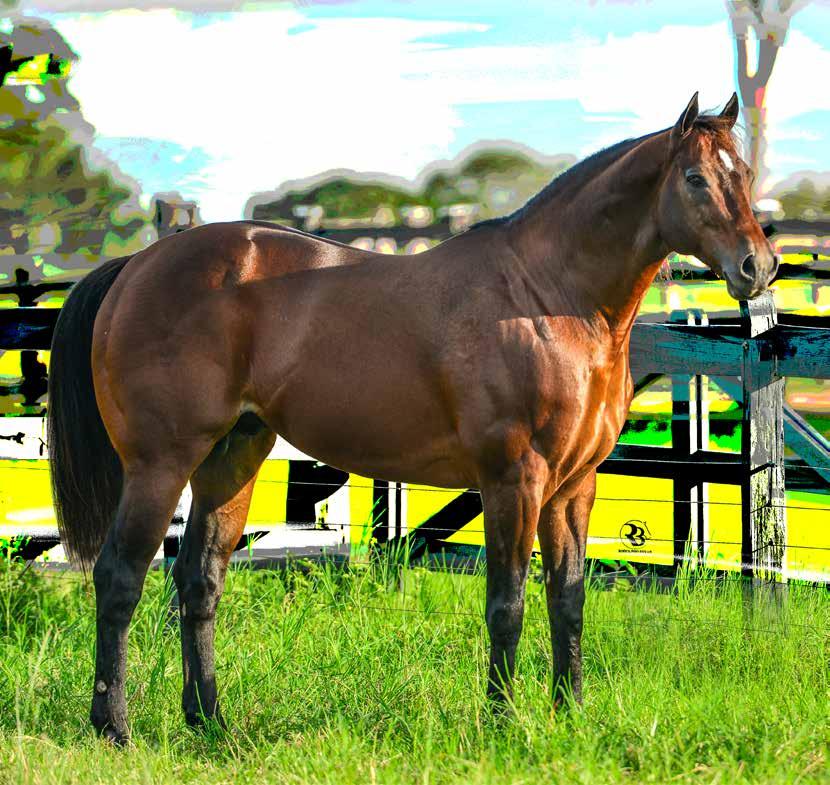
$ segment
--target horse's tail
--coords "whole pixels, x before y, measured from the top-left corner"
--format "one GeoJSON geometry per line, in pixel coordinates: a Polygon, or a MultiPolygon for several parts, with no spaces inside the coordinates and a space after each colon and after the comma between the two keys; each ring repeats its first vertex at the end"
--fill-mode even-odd
{"type": "Polygon", "coordinates": [[[91,362],[91,350],[94,323],[102,301],[120,272],[131,257],[110,260],[86,275],[71,291],[60,312],[53,335],[48,380],[48,449],[54,506],[62,543],[70,556],[84,567],[94,562],[100,550],[119,503],[122,481],[122,467],[102,421],[95,398],[91,362]]]}

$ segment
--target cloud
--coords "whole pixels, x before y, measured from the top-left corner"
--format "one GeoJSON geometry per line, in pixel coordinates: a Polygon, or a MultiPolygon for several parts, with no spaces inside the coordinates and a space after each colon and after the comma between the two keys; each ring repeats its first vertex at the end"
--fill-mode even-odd
{"type": "MultiPolygon", "coordinates": [[[[286,7],[203,18],[195,25],[195,17],[168,10],[54,17],[54,22],[80,56],[69,86],[81,101],[85,115],[105,137],[146,137],[204,150],[208,160],[187,195],[198,198],[208,219],[238,218],[249,194],[324,170],[343,167],[412,177],[432,160],[452,154],[462,105],[488,103],[542,101],[556,123],[554,101],[578,101],[584,110],[594,133],[582,150],[544,150],[585,154],[621,139],[670,125],[697,89],[703,106],[723,105],[733,90],[733,42],[727,22],[706,26],[672,26],[628,36],[582,36],[544,45],[459,47],[435,42],[447,34],[486,32],[487,26],[466,22],[388,18],[331,18],[308,20],[297,8],[286,7]]],[[[816,72],[830,73],[830,53],[799,31],[792,31],[775,70],[769,94],[771,138],[793,115],[830,105],[830,94],[814,91],[816,72]]],[[[515,139],[522,142],[522,128],[516,127],[515,139]]]]}
{"type": "Polygon", "coordinates": [[[185,147],[201,147],[211,159],[201,174],[211,186],[199,196],[210,218],[237,217],[250,191],[272,188],[284,180],[339,166],[396,172],[411,177],[427,162],[446,152],[459,119],[451,104],[428,83],[400,81],[401,73],[411,70],[413,59],[432,47],[416,42],[421,36],[480,29],[480,25],[391,19],[326,20],[300,35],[288,34],[305,20],[301,13],[289,9],[229,15],[216,23],[192,28],[188,17],[168,11],[115,13],[54,20],[59,29],[81,55],[69,87],[80,98],[85,115],[105,137],[143,137],[168,140],[185,147]]]}
{"type": "MultiPolygon", "coordinates": [[[[776,138],[779,127],[796,116],[813,111],[830,111],[830,93],[827,89],[826,75],[830,73],[830,52],[800,30],[794,29],[789,32],[786,43],[779,51],[770,80],[767,92],[767,101],[770,129],[770,138],[776,138]]],[[[782,128],[780,134],[787,133],[782,128]]]]}
{"type": "MultiPolygon", "coordinates": [[[[199,13],[242,10],[255,5],[261,8],[271,6],[285,5],[285,0],[204,0],[23,0],[20,4],[21,11],[51,13],[57,12],[66,13],[100,13],[118,10],[136,9],[141,11],[164,9],[172,9],[181,11],[199,13]]],[[[311,0],[302,0],[303,5],[312,5],[311,0]]]]}

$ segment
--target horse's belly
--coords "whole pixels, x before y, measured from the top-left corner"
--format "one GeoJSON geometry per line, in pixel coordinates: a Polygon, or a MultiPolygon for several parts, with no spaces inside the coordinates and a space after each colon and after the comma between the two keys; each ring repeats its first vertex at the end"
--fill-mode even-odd
{"type": "Polygon", "coordinates": [[[286,381],[274,383],[279,390],[263,413],[271,426],[294,446],[318,460],[346,471],[375,478],[461,488],[470,483],[470,473],[465,467],[456,435],[440,402],[414,368],[387,358],[382,368],[364,368],[358,363],[348,371],[338,362],[330,366],[311,363],[300,366],[286,381]]]}

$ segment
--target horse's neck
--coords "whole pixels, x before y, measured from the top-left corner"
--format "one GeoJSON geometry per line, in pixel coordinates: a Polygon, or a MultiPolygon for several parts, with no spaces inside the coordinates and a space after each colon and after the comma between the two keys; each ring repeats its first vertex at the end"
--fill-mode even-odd
{"type": "Polygon", "coordinates": [[[625,342],[643,298],[668,249],[662,247],[656,224],[656,201],[667,141],[660,135],[640,142],[584,184],[573,185],[536,203],[513,223],[513,244],[527,268],[527,277],[541,301],[550,303],[552,313],[566,309],[584,318],[607,326],[611,335],[619,342],[625,342]]]}

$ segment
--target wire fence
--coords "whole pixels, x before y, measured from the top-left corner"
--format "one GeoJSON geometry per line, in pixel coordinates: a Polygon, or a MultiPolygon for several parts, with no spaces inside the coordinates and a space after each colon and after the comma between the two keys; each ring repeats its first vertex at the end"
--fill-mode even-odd
{"type": "MultiPolygon", "coordinates": [[[[710,581],[721,582],[725,575],[741,576],[743,571],[754,570],[754,565],[725,559],[713,559],[707,556],[702,558],[695,554],[689,553],[667,556],[672,559],[672,563],[650,562],[636,558],[639,554],[626,550],[626,556],[635,558],[587,556],[587,560],[601,563],[628,564],[636,565],[647,572],[630,571],[620,567],[615,571],[621,576],[638,580],[649,580],[653,578],[664,578],[672,583],[679,581],[710,581]],[[671,575],[652,575],[647,570],[665,568],[673,570],[671,575]],[[683,575],[683,569],[690,573],[683,575]]],[[[779,568],[769,568],[765,571],[771,576],[798,581],[803,585],[814,585],[823,590],[830,590],[830,569],[822,580],[815,575],[807,578],[796,570],[779,568]]],[[[475,565],[481,561],[477,556],[458,553],[456,562],[449,560],[446,550],[439,550],[433,553],[440,567],[442,559],[445,567],[452,567],[454,572],[456,563],[475,565]]],[[[406,554],[396,557],[400,565],[417,567],[424,564],[421,553],[413,560],[406,554]]],[[[351,555],[349,564],[364,566],[372,562],[364,562],[351,555]]],[[[450,545],[465,548],[483,547],[472,544],[455,542],[450,545]]],[[[251,548],[251,556],[256,559],[256,548],[251,548]]],[[[394,539],[386,544],[394,546],[398,544],[394,539]]],[[[539,549],[534,549],[533,553],[540,553],[539,549]]],[[[588,544],[593,544],[589,535],[588,544]]],[[[781,549],[786,551],[786,545],[781,549]]],[[[430,561],[430,566],[436,562],[430,561]]]]}
{"type": "MultiPolygon", "coordinates": [[[[305,485],[334,488],[349,487],[365,488],[369,486],[365,483],[357,483],[329,481],[295,481],[261,478],[257,483],[274,484],[305,485]]],[[[692,457],[685,463],[697,466],[715,466],[721,468],[740,465],[740,453],[722,452],[726,458],[735,457],[735,461],[720,460],[716,461],[706,460],[697,460],[692,457]]],[[[420,493],[445,493],[450,492],[472,494],[481,494],[478,489],[456,489],[440,488],[418,485],[407,489],[420,493]]],[[[628,457],[615,458],[612,454],[609,459],[630,463],[638,463],[669,465],[677,465],[677,460],[628,457]]],[[[45,446],[45,441],[40,437],[22,433],[18,434],[0,436],[0,439],[12,440],[22,444],[20,440],[36,442],[40,446],[45,446]]],[[[809,464],[799,460],[785,466],[816,471],[830,472],[830,465],[809,464]]],[[[685,503],[699,504],[697,503],[736,505],[740,506],[739,502],[692,502],[685,503]]],[[[630,498],[625,500],[664,502],[670,500],[630,498]]],[[[3,468],[26,468],[27,470],[46,469],[46,467],[5,467],[3,468]]],[[[707,484],[718,484],[708,481],[703,481],[707,484]]],[[[317,462],[310,458],[310,462],[317,462]]],[[[0,460],[5,459],[0,455],[0,460]]],[[[597,495],[597,499],[603,498],[597,495]]]]}
{"type": "MultiPolygon", "coordinates": [[[[795,628],[816,633],[823,637],[830,638],[830,628],[787,621],[782,621],[775,626],[763,627],[738,626],[729,622],[697,617],[660,614],[655,613],[628,616],[624,618],[599,620],[588,619],[585,626],[635,626],[665,631],[667,622],[691,625],[697,628],[703,626],[721,629],[738,629],[739,631],[765,635],[770,634],[787,635],[789,628],[795,628]]],[[[394,613],[418,615],[428,617],[433,615],[476,619],[480,627],[486,626],[483,608],[480,612],[409,608],[346,602],[344,603],[315,603],[316,607],[329,610],[368,611],[382,613],[394,613]]],[[[525,613],[522,617],[526,620],[547,623],[550,617],[525,613]]]]}
{"type": "MultiPolygon", "coordinates": [[[[598,495],[595,500],[616,503],[665,504],[739,508],[743,506],[740,501],[658,499],[633,496],[610,496],[598,495]]],[[[374,486],[368,482],[327,482],[301,481],[260,478],[256,484],[323,488],[335,492],[345,488],[371,492],[374,486]]],[[[467,535],[485,535],[487,529],[466,524],[451,530],[446,526],[431,526],[427,523],[407,527],[407,533],[415,536],[419,534],[451,536],[458,534],[467,535]]],[[[273,525],[285,525],[298,529],[351,529],[372,530],[372,524],[367,522],[355,523],[348,521],[285,521],[273,521],[273,525]]],[[[446,495],[480,495],[480,491],[473,489],[446,489],[423,486],[412,487],[403,486],[400,492],[409,494],[436,493],[446,495]]],[[[770,503],[758,509],[770,507],[819,513],[830,513],[830,500],[827,507],[770,503]]],[[[700,547],[717,546],[742,546],[741,540],[694,538],[694,543],[700,547]]],[[[818,544],[788,543],[782,546],[785,550],[830,551],[830,545],[818,544]]],[[[673,544],[688,543],[689,537],[659,537],[649,536],[646,540],[650,543],[673,544]]],[[[625,537],[616,535],[588,534],[591,541],[626,544],[625,537]]],[[[3,466],[3,471],[49,471],[46,465],[13,465],[3,466]]],[[[0,438],[19,441],[16,435],[7,435],[0,438]]],[[[760,545],[752,553],[765,549],[768,545],[760,545]]]]}
{"type": "MultiPolygon", "coordinates": [[[[322,530],[344,528],[372,529],[372,524],[366,523],[336,522],[328,521],[320,522],[286,521],[282,524],[297,529],[322,530]]],[[[411,534],[416,536],[420,533],[448,534],[448,527],[433,527],[423,524],[419,524],[409,528],[403,535],[411,534]]],[[[694,541],[706,545],[716,545],[739,546],[743,543],[738,540],[722,540],[704,539],[694,541]]],[[[651,543],[688,543],[688,538],[647,537],[647,541],[651,543]]],[[[830,545],[817,545],[791,544],[783,547],[795,549],[830,551],[830,545]]],[[[603,540],[611,542],[625,542],[625,537],[610,535],[597,535],[589,532],[588,536],[589,540],[603,540]]],[[[452,534],[479,534],[484,535],[488,532],[483,528],[475,528],[465,525],[452,532],[452,534]]],[[[760,546],[756,550],[763,550],[766,546],[760,546]]]]}
{"type": "MultiPolygon", "coordinates": [[[[722,554],[712,554],[715,548],[740,548],[743,558],[774,548],[785,554],[793,552],[807,555],[798,560],[802,568],[808,555],[830,552],[830,543],[763,543],[749,550],[737,539],[695,537],[694,528],[690,537],[647,536],[648,545],[671,545],[673,553],[648,554],[652,558],[670,558],[673,566],[687,563],[732,571],[752,571],[753,565],[722,558],[722,554]],[[676,553],[687,548],[689,553],[676,553]]],[[[409,544],[419,539],[444,545],[478,545],[462,541],[472,536],[477,539],[486,535],[486,528],[469,524],[440,526],[430,525],[428,517],[424,522],[409,526],[408,522],[400,521],[390,526],[390,522],[312,521],[273,521],[270,526],[285,525],[293,529],[314,530],[359,530],[365,533],[363,537],[371,537],[374,530],[388,526],[396,528],[409,544]]],[[[282,486],[328,491],[328,498],[341,489],[376,492],[397,491],[395,483],[377,487],[373,480],[356,481],[351,479],[325,481],[260,478],[257,485],[282,486]]],[[[648,498],[643,496],[619,496],[597,495],[595,500],[615,504],[624,503],[674,505],[698,505],[702,508],[742,508],[742,501],[699,499],[648,498]]],[[[643,551],[635,549],[623,535],[593,534],[589,532],[588,543],[595,545],[622,546],[614,558],[640,564],[650,564],[642,559],[643,551]]],[[[477,489],[450,489],[400,485],[400,491],[411,499],[420,494],[439,494],[454,498],[465,495],[481,496],[477,489]]],[[[830,512],[830,496],[826,506],[770,502],[757,509],[774,508],[821,513],[830,512]]],[[[0,439],[21,443],[27,440],[37,444],[41,457],[46,443],[40,436],[21,433],[1,435],[0,439]]],[[[33,460],[24,464],[4,465],[3,470],[32,471],[48,471],[48,466],[33,460]]],[[[698,466],[722,466],[733,456],[737,465],[740,454],[724,452],[725,459],[694,461],[698,466]]],[[[624,457],[624,462],[674,464],[673,460],[624,457]]],[[[797,467],[827,472],[830,467],[799,463],[797,467]]],[[[783,576],[787,570],[782,569],[777,572],[783,576]]],[[[829,583],[822,574],[821,581],[829,583]]],[[[674,579],[683,578],[675,574],[674,579]]]]}
{"type": "MultiPolygon", "coordinates": [[[[668,624],[678,624],[699,629],[733,630],[747,634],[789,636],[793,629],[814,633],[823,639],[830,641],[830,624],[822,626],[791,621],[788,617],[784,606],[767,606],[765,610],[770,611],[776,623],[761,627],[720,619],[714,619],[699,615],[688,615],[659,611],[627,615],[616,619],[594,619],[588,606],[585,617],[585,628],[606,627],[631,627],[648,628],[665,634],[668,624]]],[[[310,605],[316,609],[352,613],[365,612],[411,616],[456,618],[475,621],[475,625],[482,629],[486,628],[484,604],[475,610],[450,610],[445,608],[429,607],[414,608],[391,604],[382,605],[363,602],[347,597],[339,601],[332,595],[334,601],[304,603],[303,607],[310,605]]],[[[694,575],[690,574],[674,576],[671,582],[686,581],[716,581],[723,585],[723,577],[694,575]]],[[[524,612],[523,620],[545,624],[550,623],[550,615],[524,612]]],[[[371,568],[379,566],[377,561],[351,559],[348,566],[371,568]]],[[[805,583],[798,586],[799,591],[812,590],[826,591],[825,587],[805,583]]],[[[586,571],[586,580],[589,586],[593,584],[596,575],[590,567],[586,571]]],[[[167,580],[171,596],[176,590],[171,577],[168,573],[167,580]]],[[[398,588],[396,595],[404,600],[408,594],[398,588]]],[[[745,606],[743,613],[756,613],[752,606],[745,606]]],[[[70,629],[81,623],[81,618],[62,633],[66,634],[70,629]]],[[[624,591],[623,596],[634,598],[637,594],[624,591]]],[[[736,575],[732,578],[737,586],[740,577],[736,575]]],[[[63,573],[63,578],[70,573],[63,573]]]]}
{"type": "MultiPolygon", "coordinates": [[[[731,579],[736,580],[743,580],[742,574],[734,562],[724,562],[723,565],[731,569],[719,571],[716,566],[702,564],[691,555],[680,556],[682,564],[679,569],[670,575],[641,572],[632,572],[618,565],[613,569],[605,569],[604,565],[610,561],[614,563],[621,560],[606,560],[595,557],[587,557],[586,562],[590,565],[585,572],[589,579],[598,579],[623,578],[643,582],[659,580],[672,584],[677,583],[716,583],[720,584],[731,579]]],[[[472,556],[468,557],[460,556],[456,560],[449,558],[445,552],[438,552],[434,561],[429,562],[429,566],[455,573],[459,562],[468,566],[467,572],[485,568],[487,563],[472,556]]],[[[796,578],[799,588],[816,589],[822,592],[830,592],[830,584],[796,578]]],[[[378,559],[383,560],[383,555],[379,553],[375,560],[369,559],[362,559],[353,555],[347,560],[350,566],[370,567],[377,564],[378,559]]],[[[392,562],[399,567],[414,568],[425,566],[422,562],[408,562],[406,558],[393,557],[392,562]]],[[[641,563],[637,565],[644,568],[667,567],[671,565],[641,563]]],[[[781,577],[781,571],[770,571],[777,577],[781,577]]],[[[257,558],[254,551],[251,555],[253,561],[257,558]]]]}

